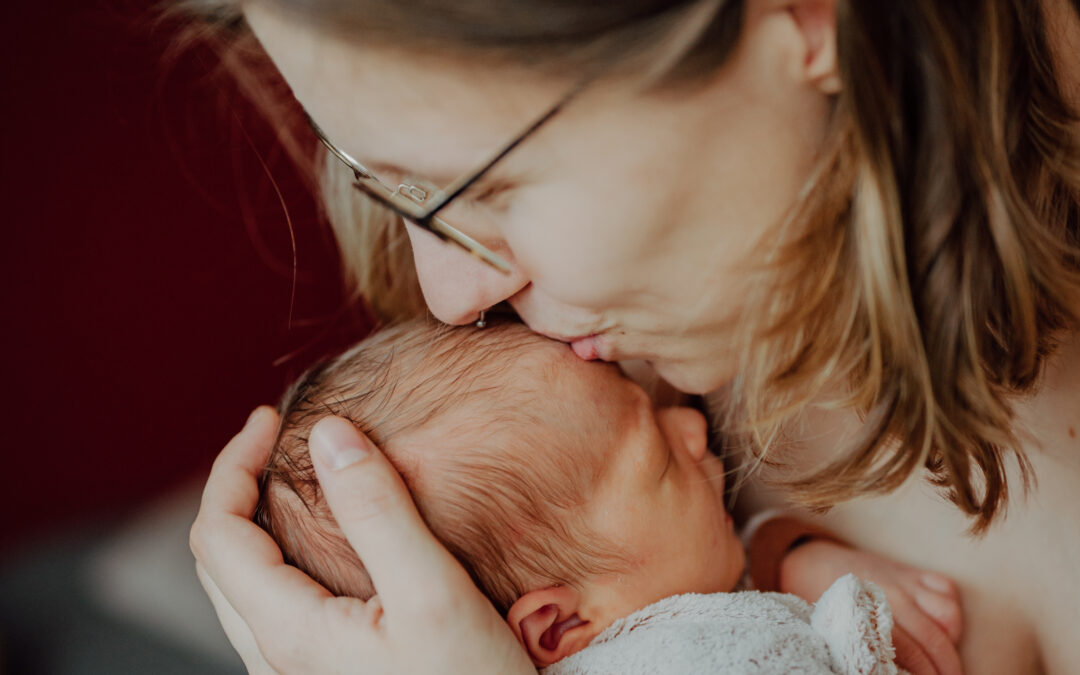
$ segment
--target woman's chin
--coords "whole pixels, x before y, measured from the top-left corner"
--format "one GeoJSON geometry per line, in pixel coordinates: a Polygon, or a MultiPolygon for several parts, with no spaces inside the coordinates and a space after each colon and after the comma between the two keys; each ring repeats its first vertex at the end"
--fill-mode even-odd
{"type": "Polygon", "coordinates": [[[715,366],[700,362],[680,362],[656,360],[650,362],[658,375],[672,386],[683,393],[695,395],[704,395],[719,389],[725,382],[724,373],[719,372],[715,366]]]}

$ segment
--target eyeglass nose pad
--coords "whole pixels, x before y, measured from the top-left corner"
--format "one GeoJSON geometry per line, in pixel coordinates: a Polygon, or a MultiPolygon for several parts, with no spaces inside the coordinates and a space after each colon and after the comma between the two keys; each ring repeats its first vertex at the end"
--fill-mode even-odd
{"type": "Polygon", "coordinates": [[[421,188],[415,185],[403,183],[397,187],[397,192],[417,203],[422,204],[428,199],[428,192],[421,188]]]}

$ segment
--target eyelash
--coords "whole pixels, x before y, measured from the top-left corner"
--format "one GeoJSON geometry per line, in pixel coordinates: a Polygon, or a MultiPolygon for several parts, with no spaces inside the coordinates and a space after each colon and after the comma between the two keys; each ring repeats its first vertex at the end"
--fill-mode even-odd
{"type": "MultiPolygon", "coordinates": [[[[466,192],[455,199],[452,205],[459,205],[470,209],[483,207],[495,209],[505,206],[505,204],[500,204],[499,200],[516,188],[515,184],[505,179],[484,177],[469,187],[466,192]]],[[[426,181],[409,176],[401,177],[387,175],[382,181],[388,185],[398,185],[402,183],[407,183],[421,186],[428,185],[426,181]]]]}
{"type": "Polygon", "coordinates": [[[514,185],[506,181],[493,180],[488,182],[482,181],[474,185],[459,198],[468,205],[496,207],[500,198],[504,197],[514,189],[514,185]]]}

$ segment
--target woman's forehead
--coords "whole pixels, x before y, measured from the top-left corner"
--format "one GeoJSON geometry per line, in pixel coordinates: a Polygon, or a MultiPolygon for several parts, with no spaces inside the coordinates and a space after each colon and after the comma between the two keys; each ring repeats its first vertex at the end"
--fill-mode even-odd
{"type": "Polygon", "coordinates": [[[307,26],[271,3],[251,3],[245,15],[255,34],[304,107],[334,143],[364,163],[403,166],[433,180],[441,176],[453,178],[485,161],[537,116],[559,100],[570,82],[557,82],[524,72],[452,58],[410,55],[401,50],[369,46],[307,26]]]}

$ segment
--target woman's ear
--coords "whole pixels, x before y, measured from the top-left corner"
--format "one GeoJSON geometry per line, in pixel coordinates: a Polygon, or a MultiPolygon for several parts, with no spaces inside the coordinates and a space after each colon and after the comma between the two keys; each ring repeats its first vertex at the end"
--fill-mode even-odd
{"type": "Polygon", "coordinates": [[[598,632],[593,624],[579,616],[580,597],[577,591],[564,586],[554,586],[528,592],[516,601],[507,613],[507,620],[512,630],[537,667],[545,667],[584,648],[598,632]]]}
{"type": "Polygon", "coordinates": [[[807,79],[818,87],[824,94],[838,94],[841,89],[841,81],[838,69],[837,52],[837,31],[836,0],[791,0],[790,11],[793,18],[804,39],[805,45],[804,73],[807,79]]]}

